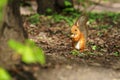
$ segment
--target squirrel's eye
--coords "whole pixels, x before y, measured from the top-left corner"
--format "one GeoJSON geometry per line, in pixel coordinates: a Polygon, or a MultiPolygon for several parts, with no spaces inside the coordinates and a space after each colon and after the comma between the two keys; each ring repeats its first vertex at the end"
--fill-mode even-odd
{"type": "Polygon", "coordinates": [[[77,29],[74,30],[77,31],[77,29]]]}

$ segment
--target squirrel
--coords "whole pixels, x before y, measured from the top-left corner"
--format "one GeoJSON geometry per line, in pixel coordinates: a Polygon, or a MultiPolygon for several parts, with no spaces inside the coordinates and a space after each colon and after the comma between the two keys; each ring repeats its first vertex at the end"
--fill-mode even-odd
{"type": "Polygon", "coordinates": [[[80,50],[80,52],[83,52],[86,47],[86,43],[88,34],[88,24],[87,26],[88,17],[84,15],[78,18],[78,19],[73,25],[71,29],[71,33],[72,43],[72,47],[78,50],[80,50]]]}

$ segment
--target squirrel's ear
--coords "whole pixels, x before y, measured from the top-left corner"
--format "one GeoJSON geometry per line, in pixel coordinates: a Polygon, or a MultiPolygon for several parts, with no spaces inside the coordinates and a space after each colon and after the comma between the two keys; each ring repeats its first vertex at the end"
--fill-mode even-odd
{"type": "Polygon", "coordinates": [[[77,20],[74,25],[77,27],[79,27],[79,21],[77,20]]]}
{"type": "Polygon", "coordinates": [[[76,24],[77,28],[79,26],[79,22],[77,20],[76,24]]]}

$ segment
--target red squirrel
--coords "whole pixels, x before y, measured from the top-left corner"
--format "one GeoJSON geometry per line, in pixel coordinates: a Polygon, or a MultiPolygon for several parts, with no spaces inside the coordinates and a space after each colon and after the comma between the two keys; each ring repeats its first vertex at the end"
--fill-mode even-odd
{"type": "Polygon", "coordinates": [[[86,47],[86,42],[88,33],[87,24],[87,20],[88,22],[87,16],[82,16],[78,18],[78,19],[74,24],[71,29],[71,33],[72,43],[73,48],[78,49],[76,50],[80,50],[80,52],[83,52],[86,47]]]}

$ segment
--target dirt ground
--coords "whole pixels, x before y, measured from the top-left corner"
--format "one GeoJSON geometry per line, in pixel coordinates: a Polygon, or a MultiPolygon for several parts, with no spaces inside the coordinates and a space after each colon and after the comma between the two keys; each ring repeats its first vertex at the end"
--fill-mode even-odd
{"type": "Polygon", "coordinates": [[[16,77],[14,71],[13,74],[14,80],[61,80],[120,80],[120,59],[119,55],[117,56],[113,53],[117,52],[115,51],[120,52],[120,30],[119,21],[117,24],[113,24],[112,27],[110,27],[106,29],[94,28],[96,27],[89,26],[89,31],[87,47],[86,51],[78,55],[74,55],[70,54],[72,50],[71,44],[70,33],[70,26],[65,23],[67,22],[63,21],[57,23],[53,23],[52,20],[45,18],[45,16],[41,16],[40,18],[41,20],[39,24],[35,25],[32,24],[27,21],[24,22],[24,26],[28,33],[31,40],[35,41],[38,46],[42,47],[43,51],[44,50],[46,57],[46,65],[42,66],[38,64],[34,64],[28,65],[24,64],[24,65],[18,67],[18,72],[16,77]],[[96,45],[98,49],[94,50],[92,49],[92,45],[93,46],[96,45]]]}
{"type": "Polygon", "coordinates": [[[72,55],[71,52],[72,51],[70,35],[70,26],[64,21],[59,22],[55,23],[50,19],[48,19],[44,16],[41,16],[40,19],[41,20],[39,24],[35,25],[32,24],[27,21],[24,20],[24,26],[28,33],[30,39],[34,41],[40,47],[44,50],[46,57],[46,64],[43,66],[42,66],[38,64],[33,64],[29,65],[25,64],[18,66],[17,69],[19,71],[13,72],[15,71],[11,71],[12,75],[14,78],[14,80],[120,80],[120,56],[115,54],[120,54],[120,22],[115,23],[115,24],[110,20],[106,18],[105,17],[107,24],[111,25],[109,28],[105,29],[104,29],[93,27],[93,25],[98,24],[104,24],[104,20],[100,22],[94,23],[90,25],[88,30],[89,32],[87,44],[87,50],[86,48],[85,52],[81,53],[78,55],[72,55]],[[94,51],[93,46],[96,46],[96,48],[94,51]]]}

